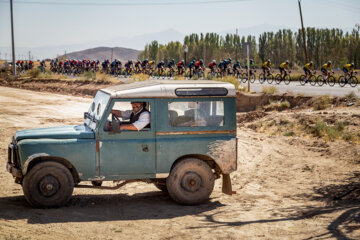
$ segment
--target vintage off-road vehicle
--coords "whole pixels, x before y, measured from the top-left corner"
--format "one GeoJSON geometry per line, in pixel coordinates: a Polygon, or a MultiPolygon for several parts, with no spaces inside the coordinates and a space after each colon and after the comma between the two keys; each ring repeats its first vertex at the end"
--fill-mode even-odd
{"type": "Polygon", "coordinates": [[[172,199],[181,204],[199,204],[209,199],[214,187],[214,180],[223,176],[223,193],[232,194],[230,173],[237,169],[237,160],[235,89],[232,84],[213,81],[162,81],[158,80],[110,87],[98,91],[88,111],[84,113],[84,124],[75,126],[65,126],[17,131],[9,146],[7,169],[15,178],[15,182],[22,185],[25,198],[32,207],[56,207],[64,205],[71,197],[74,187],[109,189],[116,189],[129,182],[142,181],[153,183],[161,190],[169,193],[172,199]],[[131,110],[131,102],[142,102],[144,107],[150,112],[150,125],[139,131],[120,131],[121,124],[126,124],[126,120],[112,116],[111,109],[123,110],[131,110]],[[78,184],[82,181],[91,181],[92,185],[88,184],[78,184]],[[104,181],[112,181],[117,184],[102,184],[104,181]]]}

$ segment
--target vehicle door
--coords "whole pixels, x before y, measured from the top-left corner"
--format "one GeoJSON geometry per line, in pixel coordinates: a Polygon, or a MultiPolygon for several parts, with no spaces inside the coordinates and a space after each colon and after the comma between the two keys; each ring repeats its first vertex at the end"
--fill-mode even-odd
{"type": "MultiPolygon", "coordinates": [[[[104,126],[113,120],[110,111],[113,109],[123,111],[132,109],[131,102],[130,100],[124,100],[113,100],[106,114],[108,122],[103,123],[99,130],[99,135],[100,175],[105,176],[105,179],[115,179],[119,176],[128,175],[130,179],[130,176],[137,175],[137,177],[141,177],[141,175],[152,174],[156,172],[155,153],[155,114],[151,114],[151,111],[155,112],[153,100],[144,100],[138,99],[135,101],[142,101],[146,102],[146,107],[150,113],[150,128],[145,128],[139,131],[129,131],[123,130],[120,132],[115,132],[104,129],[104,126]]],[[[118,119],[124,124],[129,124],[128,120],[123,118],[118,119]]]]}

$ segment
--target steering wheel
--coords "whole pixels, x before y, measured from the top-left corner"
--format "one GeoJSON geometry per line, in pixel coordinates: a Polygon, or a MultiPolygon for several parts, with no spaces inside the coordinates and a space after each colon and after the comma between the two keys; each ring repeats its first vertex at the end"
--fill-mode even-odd
{"type": "Polygon", "coordinates": [[[112,114],[112,122],[114,123],[116,121],[120,123],[121,123],[120,119],[113,113],[112,114]]]}

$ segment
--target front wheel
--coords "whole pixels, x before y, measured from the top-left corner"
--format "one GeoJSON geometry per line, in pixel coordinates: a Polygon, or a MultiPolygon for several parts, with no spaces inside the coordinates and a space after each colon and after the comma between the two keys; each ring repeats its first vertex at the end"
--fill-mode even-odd
{"type": "Polygon", "coordinates": [[[287,85],[289,85],[291,81],[291,79],[290,75],[286,75],[284,79],[284,83],[287,85]]]}
{"type": "Polygon", "coordinates": [[[174,168],[171,171],[166,183],[169,194],[173,200],[181,204],[192,205],[199,204],[209,199],[214,187],[214,175],[209,165],[202,161],[196,158],[187,158],[176,164],[174,168]]]}
{"type": "Polygon", "coordinates": [[[23,190],[25,198],[31,206],[36,207],[59,207],[63,205],[68,201],[72,194],[74,186],[74,181],[72,176],[69,170],[63,165],[59,163],[55,162],[48,161],[39,163],[32,168],[30,170],[25,176],[23,180],[23,190]]]}
{"type": "Polygon", "coordinates": [[[350,83],[351,87],[356,87],[358,83],[358,80],[356,76],[352,76],[349,80],[349,85],[350,83]]]}

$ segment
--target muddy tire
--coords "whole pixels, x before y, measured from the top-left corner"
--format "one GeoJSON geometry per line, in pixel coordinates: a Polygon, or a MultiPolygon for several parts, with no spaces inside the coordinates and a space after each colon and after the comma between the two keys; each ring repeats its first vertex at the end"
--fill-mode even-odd
{"type": "Polygon", "coordinates": [[[204,162],[198,159],[194,158],[186,158],[180,162],[175,165],[167,179],[167,187],[169,194],[173,200],[181,204],[190,205],[194,205],[199,204],[209,199],[214,187],[214,176],[212,171],[210,167],[204,162]]]}
{"type": "Polygon", "coordinates": [[[153,183],[158,189],[164,192],[168,192],[167,186],[166,183],[166,179],[161,179],[157,180],[157,181],[153,183]]]}
{"type": "Polygon", "coordinates": [[[34,166],[25,176],[23,180],[23,190],[25,197],[29,204],[33,207],[59,207],[64,205],[68,201],[71,196],[73,192],[74,185],[74,181],[72,176],[70,172],[66,167],[59,163],[58,162],[47,162],[42,162],[34,166]]]}

